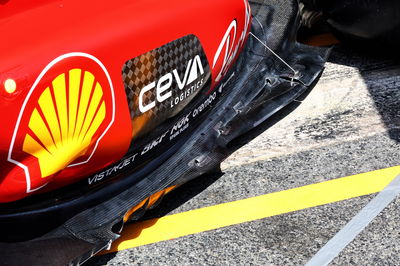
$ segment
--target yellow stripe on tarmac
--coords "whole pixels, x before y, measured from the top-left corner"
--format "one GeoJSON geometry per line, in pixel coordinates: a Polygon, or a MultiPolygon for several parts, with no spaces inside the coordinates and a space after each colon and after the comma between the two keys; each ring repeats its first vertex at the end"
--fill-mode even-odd
{"type": "Polygon", "coordinates": [[[400,166],[396,166],[389,168],[350,176],[287,190],[246,199],[198,209],[150,220],[140,222],[126,226],[123,232],[122,237],[115,242],[109,252],[114,252],[139,246],[176,238],[188,235],[246,222],[300,210],[370,194],[378,192],[384,189],[400,172],[400,166]]]}

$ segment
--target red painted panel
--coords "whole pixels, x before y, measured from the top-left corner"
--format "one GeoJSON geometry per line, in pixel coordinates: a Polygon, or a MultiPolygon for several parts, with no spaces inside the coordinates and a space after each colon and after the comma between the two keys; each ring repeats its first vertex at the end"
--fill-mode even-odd
{"type": "MultiPolygon", "coordinates": [[[[42,186],[39,192],[70,184],[109,165],[118,160],[126,153],[131,141],[132,127],[121,75],[122,65],[128,60],[186,35],[193,34],[199,38],[212,69],[212,89],[219,80],[218,76],[224,74],[240,52],[249,30],[250,14],[246,0],[173,0],[167,1],[147,0],[85,1],[76,0],[60,1],[43,0],[39,1],[10,0],[12,1],[0,1],[0,32],[2,41],[0,43],[0,132],[0,202],[8,202],[23,198],[42,186]],[[27,133],[32,131],[29,125],[32,112],[38,105],[40,97],[46,88],[50,86],[55,77],[76,68],[90,72],[101,81],[106,107],[105,119],[95,133],[87,150],[78,158],[69,163],[70,167],[43,178],[43,170],[38,162],[38,158],[26,152],[23,147],[27,133]],[[5,92],[4,82],[8,79],[15,80],[17,87],[14,93],[5,92]]],[[[53,102],[57,101],[53,92],[53,102]]],[[[51,126],[46,121],[47,129],[51,126]]],[[[56,110],[60,123],[61,119],[56,110]]]]}

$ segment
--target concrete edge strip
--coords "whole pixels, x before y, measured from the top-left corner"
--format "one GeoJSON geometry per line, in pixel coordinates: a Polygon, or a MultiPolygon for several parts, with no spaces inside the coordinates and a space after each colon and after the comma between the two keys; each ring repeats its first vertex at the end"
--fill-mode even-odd
{"type": "Polygon", "coordinates": [[[355,239],[358,234],[363,231],[365,227],[389,205],[400,193],[400,175],[399,175],[373,199],[331,239],[316,253],[306,265],[307,266],[316,266],[327,265],[334,259],[335,259],[344,248],[355,239]]]}

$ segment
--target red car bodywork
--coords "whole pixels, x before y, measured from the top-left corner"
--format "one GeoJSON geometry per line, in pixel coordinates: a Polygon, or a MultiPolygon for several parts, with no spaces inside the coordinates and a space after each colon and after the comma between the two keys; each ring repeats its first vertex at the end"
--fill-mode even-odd
{"type": "Polygon", "coordinates": [[[237,56],[242,48],[249,30],[250,11],[246,0],[174,0],[166,1],[144,0],[90,1],[28,1],[12,0],[0,2],[1,57],[0,62],[0,137],[0,202],[8,202],[21,199],[33,193],[49,191],[75,182],[106,167],[122,158],[131,146],[133,130],[121,73],[122,65],[130,59],[192,33],[199,39],[211,68],[211,91],[218,82],[220,73],[224,73],[237,56]],[[74,78],[80,80],[74,105],[72,90],[63,91],[62,86],[72,86],[74,78]],[[92,109],[91,120],[85,125],[91,104],[97,94],[98,98],[92,109]],[[83,117],[79,115],[85,93],[88,102],[83,108],[83,117]],[[92,89],[85,92],[82,85],[87,81],[92,89]],[[10,80],[15,82],[17,88],[9,88],[10,80]],[[101,85],[96,92],[96,83],[101,85]],[[52,162],[52,157],[61,157],[52,162]],[[43,143],[44,138],[50,143],[43,143]]]}

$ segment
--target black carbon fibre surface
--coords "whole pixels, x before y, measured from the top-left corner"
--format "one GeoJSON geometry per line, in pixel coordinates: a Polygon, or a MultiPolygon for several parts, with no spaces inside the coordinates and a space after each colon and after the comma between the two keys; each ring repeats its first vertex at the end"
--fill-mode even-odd
{"type": "MultiPolygon", "coordinates": [[[[297,10],[288,8],[295,6],[295,0],[289,2],[286,8],[277,0],[272,0],[268,3],[253,4],[253,17],[252,32],[263,41],[268,41],[276,37],[273,32],[282,30],[287,33],[286,38],[272,47],[276,51],[284,51],[281,56],[300,71],[299,79],[287,79],[293,74],[276,61],[256,39],[249,38],[243,51],[235,64],[221,82],[208,97],[201,93],[206,87],[197,90],[197,99],[185,99],[172,110],[164,113],[160,111],[160,106],[151,108],[144,114],[135,114],[138,103],[135,97],[140,96],[141,85],[146,86],[147,77],[154,77],[149,83],[156,82],[180,65],[164,65],[158,73],[151,68],[157,65],[150,55],[142,60],[134,58],[129,67],[124,68],[124,81],[127,86],[128,100],[132,102],[132,123],[139,119],[156,117],[153,121],[160,123],[182,107],[180,114],[173,119],[184,119],[182,125],[182,130],[174,129],[174,122],[161,133],[152,132],[157,138],[146,143],[144,147],[132,152],[132,156],[123,159],[116,165],[89,179],[89,183],[97,178],[108,181],[105,185],[82,197],[33,212],[18,213],[18,218],[22,225],[30,223],[30,228],[41,221],[48,222],[43,213],[55,219],[62,214],[68,214],[70,218],[55,224],[57,228],[33,240],[14,244],[0,243],[0,250],[12,249],[19,252],[31,246],[36,246],[34,255],[23,260],[31,265],[43,265],[49,254],[47,250],[41,248],[35,242],[69,237],[86,242],[90,246],[81,257],[76,257],[74,263],[79,264],[98,251],[99,246],[103,247],[111,240],[118,238],[118,230],[112,230],[117,225],[121,225],[122,218],[129,209],[156,192],[173,185],[179,185],[200,175],[215,170],[231,151],[229,144],[249,130],[255,127],[302,94],[309,87],[315,82],[322,70],[325,60],[326,50],[320,50],[293,43],[297,21],[297,10]],[[144,168],[134,172],[123,168],[125,160],[138,162],[154,156],[156,160],[148,162],[144,168]],[[142,69],[144,75],[137,79],[144,84],[136,85],[128,79],[133,77],[136,68],[142,69]],[[272,7],[287,12],[290,19],[286,21],[272,7]],[[188,107],[184,109],[185,101],[192,102],[188,107]]],[[[2,252],[2,259],[9,262],[15,259],[10,252],[2,252]]],[[[183,62],[179,70],[181,80],[189,62],[183,62]]],[[[199,54],[207,80],[208,66],[203,64],[204,55],[199,54]]],[[[146,105],[156,96],[147,95],[143,100],[146,105]]],[[[149,122],[142,132],[151,128],[149,122]]],[[[178,90],[175,83],[171,90],[178,90]]],[[[173,43],[167,48],[162,49],[173,49],[173,43]]],[[[166,54],[161,61],[169,58],[166,54]]],[[[18,230],[25,229],[19,225],[18,230]]],[[[186,55],[189,61],[191,55],[186,55]]],[[[157,52],[151,55],[158,56],[157,52]]]]}

